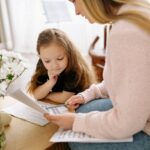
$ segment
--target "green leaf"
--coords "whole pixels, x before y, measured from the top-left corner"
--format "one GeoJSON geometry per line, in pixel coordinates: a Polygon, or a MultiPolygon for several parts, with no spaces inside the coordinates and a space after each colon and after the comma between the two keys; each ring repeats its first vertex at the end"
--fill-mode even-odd
{"type": "Polygon", "coordinates": [[[14,77],[14,75],[12,74],[8,74],[7,77],[8,80],[12,80],[14,77]]]}

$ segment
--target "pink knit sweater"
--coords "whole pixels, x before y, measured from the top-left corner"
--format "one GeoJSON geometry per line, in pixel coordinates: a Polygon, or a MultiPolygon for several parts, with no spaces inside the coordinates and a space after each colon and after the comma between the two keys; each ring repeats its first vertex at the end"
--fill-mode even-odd
{"type": "Polygon", "coordinates": [[[121,138],[125,138],[129,137],[142,130],[150,135],[150,35],[140,28],[134,24],[123,20],[116,22],[113,26],[109,36],[107,48],[106,59],[106,63],[103,76],[104,80],[101,84],[93,85],[88,89],[81,93],[85,99],[86,102],[99,98],[110,98],[113,104],[113,108],[109,111],[101,112],[96,111],[85,114],[82,113],[76,114],[75,120],[73,126],[73,131],[83,132],[98,138],[111,138],[116,139],[121,138]]]}

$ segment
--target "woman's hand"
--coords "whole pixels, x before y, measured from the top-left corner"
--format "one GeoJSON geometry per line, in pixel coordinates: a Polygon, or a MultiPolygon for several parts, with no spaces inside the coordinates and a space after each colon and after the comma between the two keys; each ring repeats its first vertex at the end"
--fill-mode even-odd
{"type": "Polygon", "coordinates": [[[66,104],[68,108],[73,109],[74,109],[78,108],[80,104],[84,104],[85,101],[82,95],[75,95],[73,96],[66,101],[65,104],[66,104]]]}
{"type": "Polygon", "coordinates": [[[52,115],[47,113],[43,115],[45,116],[44,117],[49,121],[57,125],[61,128],[65,129],[66,130],[72,129],[72,126],[75,118],[75,114],[73,113],[68,113],[62,114],[52,115]]]}

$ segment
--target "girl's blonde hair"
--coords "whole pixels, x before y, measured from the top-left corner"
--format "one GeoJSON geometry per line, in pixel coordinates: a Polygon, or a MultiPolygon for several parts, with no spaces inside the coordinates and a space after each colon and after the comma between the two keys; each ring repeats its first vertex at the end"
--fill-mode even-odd
{"type": "MultiPolygon", "coordinates": [[[[58,29],[46,29],[40,33],[37,42],[37,52],[40,56],[40,51],[41,47],[46,47],[52,44],[57,44],[61,46],[65,49],[68,60],[68,64],[66,69],[65,69],[64,73],[74,72],[76,73],[76,77],[75,78],[76,82],[74,86],[77,87],[78,85],[82,91],[89,87],[90,85],[96,81],[96,80],[93,69],[88,65],[81,54],[78,50],[73,43],[64,32],[58,29]]],[[[36,67],[35,73],[32,77],[31,82],[30,80],[28,91],[29,93],[33,93],[33,92],[38,85],[37,82],[39,76],[48,74],[47,73],[47,71],[44,66],[41,60],[40,58],[39,60],[36,67]]]]}
{"type": "Polygon", "coordinates": [[[120,19],[127,19],[127,20],[137,24],[138,25],[147,31],[150,32],[150,21],[149,17],[150,13],[150,3],[147,1],[149,0],[83,0],[83,5],[86,12],[90,18],[99,23],[105,24],[106,23],[112,23],[120,19]],[[147,9],[147,13],[136,9],[137,10],[130,10],[119,13],[118,12],[121,6],[126,5],[126,4],[140,7],[144,7],[147,9]],[[149,10],[149,14],[148,12],[149,10]]]}

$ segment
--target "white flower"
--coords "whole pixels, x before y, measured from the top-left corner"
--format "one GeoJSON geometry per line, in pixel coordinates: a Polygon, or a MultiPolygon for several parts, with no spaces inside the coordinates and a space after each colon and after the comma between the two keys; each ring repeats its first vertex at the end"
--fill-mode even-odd
{"type": "Polygon", "coordinates": [[[10,84],[20,76],[21,76],[26,69],[27,69],[26,60],[18,53],[10,51],[4,50],[0,50],[0,96],[5,96],[5,95],[7,92],[7,90],[10,84]]]}

